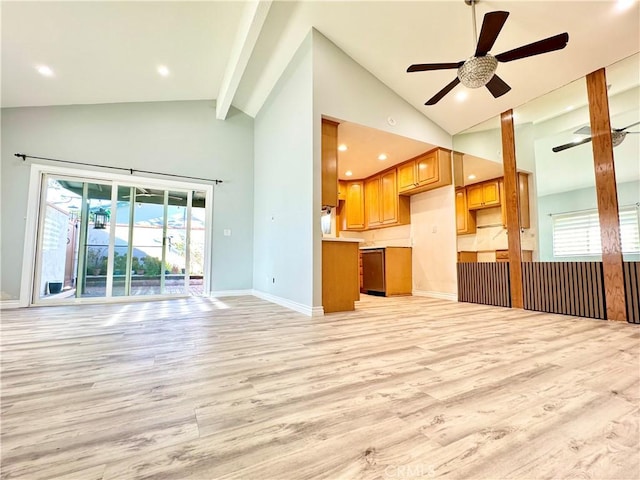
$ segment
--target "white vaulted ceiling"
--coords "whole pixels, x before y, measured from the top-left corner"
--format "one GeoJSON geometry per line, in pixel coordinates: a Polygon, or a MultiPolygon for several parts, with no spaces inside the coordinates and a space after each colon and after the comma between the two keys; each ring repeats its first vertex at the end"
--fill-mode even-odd
{"type": "MultiPolygon", "coordinates": [[[[500,65],[498,73],[513,90],[496,100],[485,89],[471,90],[465,102],[456,101],[455,93],[466,88],[460,85],[436,106],[424,107],[424,102],[455,77],[455,70],[407,74],[405,69],[412,63],[451,62],[466,59],[474,50],[470,8],[461,0],[445,1],[337,1],[273,2],[231,104],[254,117],[310,28],[314,27],[424,115],[454,134],[566,84],[594,70],[613,63],[639,51],[640,28],[638,2],[622,12],[614,1],[532,1],[522,2],[480,1],[477,7],[479,25],[486,11],[509,10],[509,17],[491,53],[499,53],[567,30],[571,38],[565,50],[500,65]]],[[[230,64],[238,30],[242,29],[244,2],[2,2],[2,103],[4,107],[216,98],[230,64]],[[56,74],[50,79],[38,75],[34,67],[46,63],[56,74]],[[166,79],[155,72],[159,64],[167,65],[172,72],[166,79]]]]}

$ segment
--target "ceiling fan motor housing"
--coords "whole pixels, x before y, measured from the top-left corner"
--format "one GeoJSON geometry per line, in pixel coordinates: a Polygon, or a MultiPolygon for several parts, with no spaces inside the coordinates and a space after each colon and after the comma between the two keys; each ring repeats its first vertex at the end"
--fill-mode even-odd
{"type": "Polygon", "coordinates": [[[613,130],[611,134],[613,147],[615,147],[621,144],[625,137],[627,132],[623,131],[619,131],[613,130]]]}
{"type": "Polygon", "coordinates": [[[463,65],[459,67],[457,74],[458,78],[463,85],[469,88],[477,88],[485,86],[491,79],[494,75],[498,65],[498,61],[494,56],[487,54],[488,55],[477,57],[472,57],[466,60],[463,65]]]}

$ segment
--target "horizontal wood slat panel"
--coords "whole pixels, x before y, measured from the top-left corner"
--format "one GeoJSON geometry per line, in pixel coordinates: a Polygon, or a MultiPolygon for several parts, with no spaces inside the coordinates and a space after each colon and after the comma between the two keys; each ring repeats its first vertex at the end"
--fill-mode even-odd
{"type": "Polygon", "coordinates": [[[530,310],[579,316],[601,319],[606,319],[606,310],[603,275],[603,267],[601,262],[523,262],[523,274],[524,308],[530,310]]]}
{"type": "Polygon", "coordinates": [[[640,262],[624,262],[623,265],[625,290],[626,294],[627,320],[630,323],[640,324],[640,262]]]}
{"type": "Polygon", "coordinates": [[[463,302],[476,303],[490,305],[507,307],[511,307],[511,299],[509,273],[509,263],[505,262],[482,262],[478,263],[457,263],[458,277],[458,301],[463,302]]]}

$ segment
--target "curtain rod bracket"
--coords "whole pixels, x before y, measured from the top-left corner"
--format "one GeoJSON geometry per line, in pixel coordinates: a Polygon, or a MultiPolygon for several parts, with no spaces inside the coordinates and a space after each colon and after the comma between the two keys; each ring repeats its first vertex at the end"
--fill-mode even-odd
{"type": "Polygon", "coordinates": [[[19,153],[15,153],[14,155],[19,158],[22,158],[23,161],[26,161],[26,157],[28,157],[24,154],[19,153]]]}

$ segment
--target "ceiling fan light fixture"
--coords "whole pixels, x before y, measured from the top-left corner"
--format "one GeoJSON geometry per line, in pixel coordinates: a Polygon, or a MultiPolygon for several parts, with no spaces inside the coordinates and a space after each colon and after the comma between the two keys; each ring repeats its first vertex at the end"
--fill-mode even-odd
{"type": "Polygon", "coordinates": [[[464,64],[459,67],[457,74],[458,78],[463,85],[469,88],[479,88],[485,86],[493,77],[498,65],[497,59],[491,55],[484,55],[486,56],[472,57],[465,61],[464,64]]]}
{"type": "Polygon", "coordinates": [[[611,134],[613,148],[621,144],[625,138],[627,132],[625,131],[619,131],[613,130],[611,134]]]}

